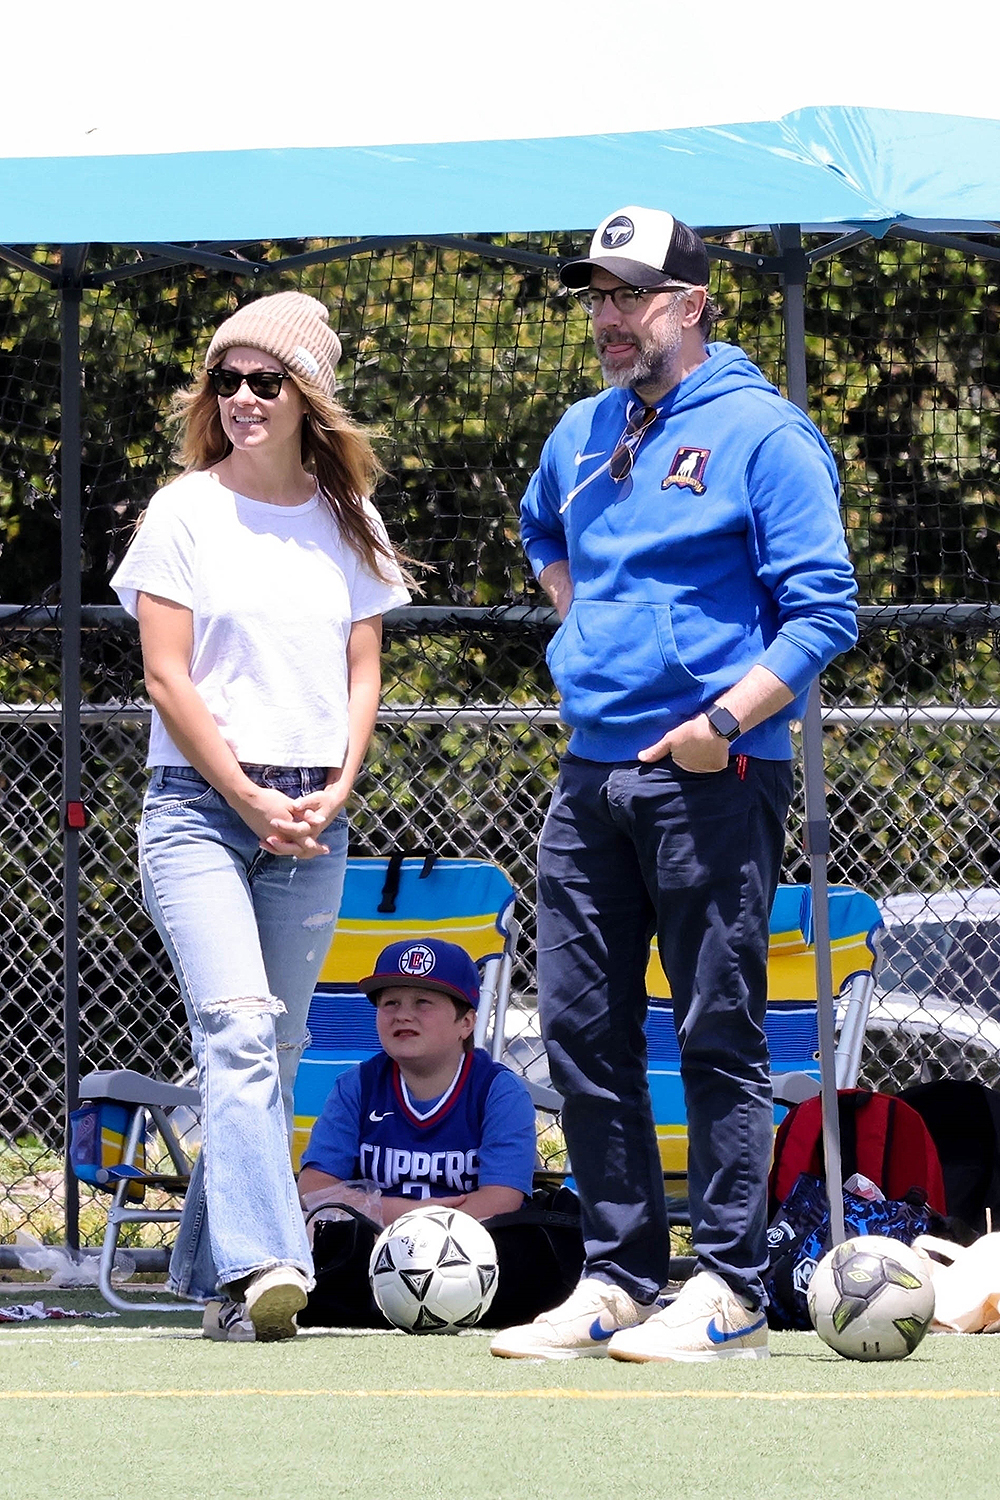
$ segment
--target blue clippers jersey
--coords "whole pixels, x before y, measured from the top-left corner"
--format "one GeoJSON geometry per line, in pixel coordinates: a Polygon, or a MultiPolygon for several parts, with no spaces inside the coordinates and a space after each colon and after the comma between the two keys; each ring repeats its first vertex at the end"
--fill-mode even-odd
{"type": "Polygon", "coordinates": [[[487,1098],[496,1074],[505,1070],[482,1050],[467,1053],[456,1085],[425,1120],[414,1114],[405,1101],[398,1066],[384,1052],[360,1065],[361,1109],[358,1155],[355,1164],[355,1177],[375,1181],[386,1194],[419,1198],[448,1196],[474,1191],[478,1187],[479,1155],[487,1098]]]}

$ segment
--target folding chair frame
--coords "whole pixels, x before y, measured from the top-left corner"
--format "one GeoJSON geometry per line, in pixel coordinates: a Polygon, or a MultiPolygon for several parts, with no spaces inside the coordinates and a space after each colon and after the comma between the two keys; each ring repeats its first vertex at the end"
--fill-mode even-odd
{"type": "Polygon", "coordinates": [[[114,1188],[101,1250],[98,1286],[106,1302],[117,1311],[185,1312],[200,1307],[202,1303],[182,1299],[174,1303],[142,1301],[121,1297],[112,1284],[112,1274],[123,1223],[179,1222],[181,1209],[150,1209],[128,1199],[129,1189],[136,1183],[183,1197],[190,1179],[191,1164],[166,1111],[181,1106],[200,1109],[200,1097],[197,1089],[166,1084],[129,1070],[90,1073],[79,1080],[80,1101],[110,1100],[131,1110],[121,1166],[134,1168],[147,1114],[161,1137],[176,1171],[176,1175],[153,1173],[121,1177],[114,1188]]]}
{"type": "MultiPolygon", "coordinates": [[[[874,976],[871,971],[852,976],[847,992],[840,1032],[833,1055],[837,1090],[855,1087],[860,1067],[861,1055],[874,988],[874,976]]],[[[771,1080],[775,1103],[793,1105],[821,1093],[821,1081],[806,1073],[795,1071],[772,1076],[771,1080]]]]}
{"type": "MultiPolygon", "coordinates": [[[[511,973],[516,946],[521,932],[519,923],[512,916],[507,923],[507,939],[504,952],[499,964],[499,980],[488,997],[485,988],[481,992],[481,999],[474,1036],[476,1045],[485,1047],[489,1036],[489,1050],[494,1061],[502,1061],[506,1040],[505,1032],[511,982],[511,973]],[[493,1014],[492,1032],[489,1025],[491,1009],[493,1014]]],[[[558,1114],[564,1101],[555,1089],[524,1078],[524,1082],[537,1109],[558,1114]]]]}

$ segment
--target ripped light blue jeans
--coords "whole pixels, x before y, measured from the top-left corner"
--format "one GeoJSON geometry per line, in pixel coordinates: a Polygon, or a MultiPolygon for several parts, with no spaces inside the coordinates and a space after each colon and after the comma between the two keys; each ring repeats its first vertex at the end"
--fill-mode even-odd
{"type": "MultiPolygon", "coordinates": [[[[169,1287],[179,1294],[206,1299],[228,1283],[275,1265],[296,1266],[312,1284],[312,1261],[290,1163],[294,1076],[307,1041],[306,1016],[319,971],[332,938],[343,888],[348,842],[347,817],[339,817],[323,834],[330,853],[301,861],[261,851],[256,835],[193,767],[158,767],[153,770],[140,825],[139,851],[143,898],[171,959],[187,1011],[202,1103],[202,1146],[186,1198],[170,1266],[169,1287]]],[[[326,770],[244,766],[252,781],[297,798],[325,785],[326,770]]]]}

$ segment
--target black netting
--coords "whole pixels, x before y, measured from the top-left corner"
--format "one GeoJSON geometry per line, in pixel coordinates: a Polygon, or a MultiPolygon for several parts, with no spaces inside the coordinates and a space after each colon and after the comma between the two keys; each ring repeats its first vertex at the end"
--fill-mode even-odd
{"type": "MultiPolygon", "coordinates": [[[[90,824],[81,841],[80,938],[81,1055],[84,1068],[135,1065],[175,1078],[189,1065],[182,1013],[168,965],[140,905],[134,855],[147,721],[135,632],[114,609],[107,578],[153,488],[172,472],[168,396],[188,380],[214,324],[247,297],[296,286],[328,302],[344,343],[340,393],[350,410],[377,427],[386,474],[377,497],[394,539],[426,567],[422,605],[444,613],[393,618],[386,635],[385,707],[353,816],[356,853],[404,847],[494,856],[514,878],[525,935],[513,986],[518,1007],[533,1009],[534,848],[563,737],[543,657],[550,624],[517,542],[517,504],[546,435],[569,402],[600,388],[585,315],[561,289],[550,263],[586,244],[582,233],[494,237],[490,249],[419,243],[345,253],[333,243],[241,246],[226,268],[162,262],[133,276],[141,253],[111,247],[88,254],[81,304],[83,549],[83,779],[90,824]],[[300,256],[277,274],[251,267],[300,256]]],[[[997,916],[988,893],[1000,883],[1000,795],[995,791],[1000,524],[996,496],[999,381],[993,263],[940,246],[886,240],[813,264],[806,288],[807,364],[812,412],[835,450],[844,480],[845,517],[864,607],[861,644],[826,673],[827,777],[833,837],[831,876],[870,890],[889,914],[892,958],[870,1030],[864,1076],[890,1088],[941,1073],[996,1077],[1000,1055],[997,916]],[[938,923],[941,897],[966,892],[962,922],[938,923]],[[959,991],[949,981],[964,964],[972,975],[959,991]]],[[[22,1225],[59,1230],[63,1096],[60,660],[59,320],[58,255],[37,250],[38,271],[0,270],[0,854],[5,942],[0,950],[0,985],[8,1045],[0,1069],[0,1148],[6,1156],[0,1235],[22,1225]]],[[[715,261],[713,288],[725,313],[716,336],[740,343],[776,383],[783,383],[782,299],[777,276],[715,261]]],[[[786,876],[806,879],[795,810],[786,876]]],[[[772,255],[769,238],[735,235],[727,248],[772,255]]]]}

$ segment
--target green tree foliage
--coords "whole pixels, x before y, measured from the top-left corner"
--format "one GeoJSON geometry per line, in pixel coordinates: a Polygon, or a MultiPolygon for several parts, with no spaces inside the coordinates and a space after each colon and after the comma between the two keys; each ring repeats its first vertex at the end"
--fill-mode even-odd
{"type": "MultiPolygon", "coordinates": [[[[380,428],[387,473],[378,497],[396,539],[435,570],[426,577],[427,602],[492,605],[537,598],[516,542],[516,506],[545,436],[569,402],[600,387],[586,320],[549,271],[420,244],[258,277],[181,265],[84,291],[82,306],[85,537],[82,561],[85,603],[109,602],[108,574],[150,492],[172,471],[166,409],[171,393],[188,380],[215,325],[245,298],[294,285],[327,301],[344,340],[341,391],[356,415],[380,428]]],[[[846,519],[865,599],[870,601],[993,600],[998,586],[996,313],[992,263],[947,250],[892,241],[863,245],[813,268],[807,288],[808,371],[813,414],[838,454],[844,479],[846,519]]],[[[51,596],[58,582],[58,294],[31,272],[9,270],[0,280],[0,600],[28,602],[51,596]]],[[[778,384],[782,376],[781,302],[775,277],[717,263],[717,291],[726,313],[719,335],[742,344],[778,384]]],[[[497,243],[559,257],[579,251],[582,236],[530,235],[497,243]]],[[[320,246],[288,243],[244,248],[246,260],[275,260],[320,246]]],[[[137,259],[108,246],[90,252],[89,274],[137,259]]],[[[770,251],[769,240],[735,242],[770,251]]]]}
{"type": "Polygon", "coordinates": [[[59,437],[58,381],[60,360],[57,296],[42,277],[0,266],[0,544],[0,600],[22,602],[37,600],[58,574],[59,542],[56,507],[53,502],[59,437]]]}
{"type": "Polygon", "coordinates": [[[844,262],[830,260],[809,285],[809,375],[816,419],[825,432],[841,444],[847,519],[866,595],[873,602],[996,602],[1000,594],[1000,517],[997,507],[1000,371],[996,349],[995,263],[913,244],[859,246],[844,262]]]}

